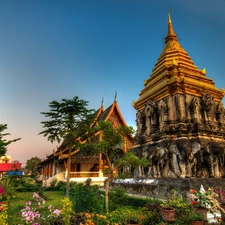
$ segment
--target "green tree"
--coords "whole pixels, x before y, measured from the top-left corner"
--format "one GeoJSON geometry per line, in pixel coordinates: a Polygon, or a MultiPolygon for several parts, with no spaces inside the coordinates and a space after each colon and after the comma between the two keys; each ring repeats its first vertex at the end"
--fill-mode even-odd
{"type": "Polygon", "coordinates": [[[113,127],[111,122],[100,121],[98,124],[91,133],[95,133],[95,137],[92,141],[89,137],[89,141],[82,146],[82,150],[86,152],[86,154],[101,154],[105,157],[108,168],[103,170],[103,172],[107,178],[105,186],[105,199],[106,213],[110,212],[109,211],[109,203],[108,199],[109,189],[109,185],[111,181],[115,176],[115,172],[119,170],[120,167],[131,165],[135,167],[141,165],[147,166],[148,164],[147,160],[140,159],[136,157],[132,152],[128,152],[118,159],[114,159],[120,154],[124,143],[126,135],[130,135],[134,132],[132,127],[124,126],[113,127]],[[96,133],[99,133],[100,139],[97,143],[96,139],[96,133]]]}
{"type": "Polygon", "coordinates": [[[26,172],[27,173],[31,173],[33,175],[35,173],[35,169],[38,164],[42,162],[42,160],[36,156],[34,157],[30,158],[32,159],[27,160],[25,168],[26,172]]]}
{"type": "Polygon", "coordinates": [[[3,133],[7,128],[7,124],[0,124],[0,156],[1,156],[5,155],[7,150],[7,146],[13,142],[15,142],[21,139],[21,138],[14,139],[12,140],[8,140],[4,139],[5,137],[6,136],[11,134],[7,133],[3,133]]]}
{"type": "Polygon", "coordinates": [[[80,138],[82,134],[87,132],[86,128],[90,126],[90,125],[93,120],[94,110],[92,109],[87,109],[88,102],[80,99],[76,96],[71,99],[62,99],[61,102],[53,101],[49,103],[50,111],[48,112],[41,112],[44,116],[49,118],[49,120],[41,122],[43,125],[44,130],[38,134],[42,134],[46,137],[47,135],[48,141],[52,142],[56,141],[59,143],[63,140],[64,145],[68,150],[68,159],[67,163],[68,169],[66,189],[66,196],[68,197],[69,195],[71,163],[71,154],[72,150],[78,150],[80,145],[80,138]]]}

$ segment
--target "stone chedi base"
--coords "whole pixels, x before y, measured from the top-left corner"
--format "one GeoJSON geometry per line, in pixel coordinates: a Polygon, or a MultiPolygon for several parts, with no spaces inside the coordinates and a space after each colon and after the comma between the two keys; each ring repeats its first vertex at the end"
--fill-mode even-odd
{"type": "Polygon", "coordinates": [[[202,184],[206,190],[209,188],[214,188],[214,190],[220,189],[221,190],[225,190],[225,178],[184,178],[186,179],[178,178],[168,178],[146,179],[137,179],[133,178],[131,179],[119,179],[112,181],[110,187],[112,188],[119,187],[126,191],[128,194],[141,196],[146,197],[151,197],[166,198],[169,194],[171,190],[176,189],[183,197],[188,198],[190,189],[199,190],[202,184]]]}

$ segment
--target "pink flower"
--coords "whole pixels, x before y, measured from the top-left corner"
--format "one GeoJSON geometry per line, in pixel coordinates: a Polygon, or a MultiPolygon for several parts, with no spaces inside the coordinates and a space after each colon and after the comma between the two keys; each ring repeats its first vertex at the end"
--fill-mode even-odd
{"type": "Polygon", "coordinates": [[[61,213],[61,210],[56,209],[56,211],[55,209],[53,213],[57,215],[58,217],[61,213]]]}
{"type": "Polygon", "coordinates": [[[31,205],[32,203],[33,202],[30,201],[26,202],[26,205],[31,205]]]}
{"type": "Polygon", "coordinates": [[[0,194],[4,194],[5,190],[4,192],[4,188],[0,188],[0,194]]]}
{"type": "Polygon", "coordinates": [[[27,210],[29,210],[32,209],[28,206],[27,205],[25,209],[27,210]]]}
{"type": "Polygon", "coordinates": [[[26,217],[27,216],[27,212],[22,212],[22,217],[26,217]]]}
{"type": "Polygon", "coordinates": [[[45,204],[46,201],[42,198],[41,201],[42,199],[42,204],[45,204]]]}
{"type": "Polygon", "coordinates": [[[39,218],[40,218],[41,214],[40,216],[40,213],[36,213],[36,217],[39,218]]]}

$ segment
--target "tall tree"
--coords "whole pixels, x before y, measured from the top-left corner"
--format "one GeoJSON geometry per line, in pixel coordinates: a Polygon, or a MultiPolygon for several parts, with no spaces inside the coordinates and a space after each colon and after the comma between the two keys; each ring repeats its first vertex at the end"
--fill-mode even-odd
{"type": "Polygon", "coordinates": [[[14,139],[12,140],[7,140],[3,138],[6,136],[11,134],[7,133],[3,133],[7,128],[7,124],[0,124],[0,156],[1,156],[5,155],[7,150],[7,146],[13,142],[15,142],[21,139],[21,138],[14,139]]]}
{"type": "Polygon", "coordinates": [[[50,111],[48,112],[41,112],[44,116],[49,118],[49,120],[41,122],[43,125],[44,130],[38,134],[42,134],[46,137],[47,135],[48,140],[52,142],[56,141],[60,143],[62,139],[65,147],[68,148],[67,174],[66,195],[68,198],[69,194],[69,189],[71,166],[71,154],[72,150],[79,149],[80,142],[79,138],[82,134],[86,132],[85,128],[89,126],[93,120],[93,116],[94,110],[92,109],[87,109],[88,101],[82,100],[77,96],[72,99],[62,99],[61,102],[53,101],[49,103],[50,111]]]}
{"type": "Polygon", "coordinates": [[[32,175],[35,173],[35,169],[36,167],[42,160],[36,156],[34,157],[30,158],[32,159],[27,160],[26,164],[25,169],[27,172],[28,173],[30,173],[30,171],[32,175]]]}
{"type": "Polygon", "coordinates": [[[93,132],[95,136],[91,141],[91,137],[86,143],[81,146],[81,149],[87,153],[85,154],[103,154],[106,161],[107,168],[103,172],[107,178],[105,186],[105,201],[106,213],[109,213],[108,198],[109,186],[111,181],[114,177],[119,168],[130,165],[136,167],[140,165],[145,166],[149,165],[147,160],[137,158],[133,153],[129,152],[122,154],[121,158],[116,159],[116,156],[121,155],[122,150],[124,147],[125,137],[133,133],[133,127],[123,126],[113,127],[112,122],[108,122],[100,121],[96,127],[94,127],[95,131],[93,132]],[[96,134],[99,134],[99,142],[96,141],[96,134]]]}

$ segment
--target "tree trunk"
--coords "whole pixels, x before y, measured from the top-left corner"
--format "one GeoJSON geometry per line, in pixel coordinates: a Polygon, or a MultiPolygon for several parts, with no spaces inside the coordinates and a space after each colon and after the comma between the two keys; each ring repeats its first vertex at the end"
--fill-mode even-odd
{"type": "Polygon", "coordinates": [[[106,213],[109,213],[109,202],[108,204],[109,201],[108,200],[109,186],[111,178],[111,174],[109,174],[107,180],[106,179],[105,193],[105,205],[106,213]]]}
{"type": "Polygon", "coordinates": [[[69,148],[68,159],[68,169],[67,176],[66,191],[66,197],[69,197],[70,181],[70,177],[71,167],[71,147],[69,148]]]}

